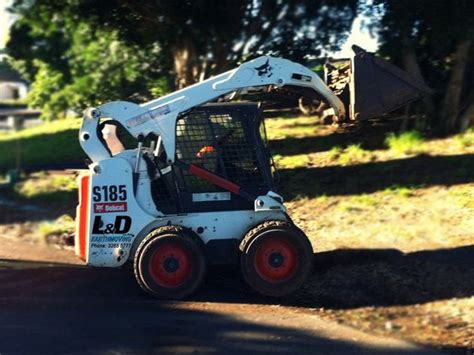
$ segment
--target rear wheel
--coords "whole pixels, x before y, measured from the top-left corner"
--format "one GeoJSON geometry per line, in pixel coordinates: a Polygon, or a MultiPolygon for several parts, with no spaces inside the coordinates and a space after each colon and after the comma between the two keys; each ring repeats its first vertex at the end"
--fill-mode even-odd
{"type": "Polygon", "coordinates": [[[274,297],[281,297],[292,293],[301,287],[311,272],[312,268],[313,252],[310,242],[301,230],[285,221],[266,221],[249,231],[240,244],[241,256],[241,271],[246,282],[255,290],[264,295],[274,297]]]}
{"type": "Polygon", "coordinates": [[[150,233],[140,244],[135,255],[134,266],[135,276],[140,286],[146,291],[161,299],[181,299],[190,295],[198,288],[202,281],[205,273],[205,261],[203,253],[197,242],[193,240],[192,235],[181,227],[177,226],[166,226],[157,229],[150,233]]]}

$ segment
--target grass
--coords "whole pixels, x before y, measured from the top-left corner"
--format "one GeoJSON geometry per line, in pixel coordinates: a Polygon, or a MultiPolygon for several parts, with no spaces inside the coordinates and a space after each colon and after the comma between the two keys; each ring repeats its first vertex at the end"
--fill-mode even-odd
{"type": "Polygon", "coordinates": [[[0,172],[4,172],[15,167],[18,149],[20,150],[21,162],[21,166],[44,165],[80,162],[86,157],[79,145],[78,134],[78,130],[81,123],[81,119],[66,119],[47,123],[33,128],[23,130],[18,132],[0,135],[0,172]]]}
{"type": "Polygon", "coordinates": [[[335,146],[327,152],[327,158],[333,162],[344,166],[347,165],[362,163],[371,160],[372,156],[371,152],[368,151],[362,148],[361,144],[351,144],[344,148],[339,146],[335,146]]]}
{"type": "Polygon", "coordinates": [[[412,154],[419,153],[423,151],[423,145],[424,139],[420,132],[416,131],[407,131],[399,134],[391,133],[386,137],[385,142],[389,149],[395,152],[405,154],[412,154]]]}
{"type": "Polygon", "coordinates": [[[70,175],[50,175],[44,172],[40,172],[31,175],[28,179],[15,185],[15,190],[20,197],[27,198],[33,198],[41,195],[59,191],[72,191],[77,189],[77,184],[74,176],[70,175]]]}
{"type": "Polygon", "coordinates": [[[75,228],[75,220],[71,216],[67,215],[63,215],[52,222],[44,222],[39,225],[38,229],[41,236],[45,238],[51,236],[56,235],[60,235],[66,233],[72,233],[75,228]]]}
{"type": "Polygon", "coordinates": [[[362,194],[360,195],[350,196],[339,203],[339,209],[344,212],[355,212],[367,209],[371,209],[376,207],[380,202],[377,197],[372,194],[362,194]]]}
{"type": "Polygon", "coordinates": [[[72,197],[75,198],[77,187],[76,178],[72,175],[50,175],[43,172],[31,174],[27,179],[14,185],[14,190],[17,196],[22,199],[33,200],[52,200],[56,202],[61,201],[66,201],[72,197]]]}
{"type": "Polygon", "coordinates": [[[417,190],[421,188],[423,188],[423,186],[408,186],[392,185],[385,189],[384,192],[387,195],[394,195],[399,197],[406,198],[414,196],[417,190]]]}
{"type": "Polygon", "coordinates": [[[316,136],[322,128],[324,129],[314,117],[300,116],[302,117],[282,117],[267,119],[265,121],[266,130],[269,140],[274,140],[283,139],[289,137],[307,137],[316,136]]]}
{"type": "Polygon", "coordinates": [[[307,155],[285,156],[279,155],[275,155],[273,158],[275,163],[277,167],[279,167],[287,169],[291,169],[299,167],[304,167],[308,165],[309,161],[308,157],[307,155]]]}
{"type": "Polygon", "coordinates": [[[452,196],[456,202],[459,207],[469,209],[474,211],[474,190],[472,189],[466,189],[462,190],[456,190],[451,193],[452,196]]]}
{"type": "Polygon", "coordinates": [[[470,147],[474,147],[474,128],[471,128],[465,132],[460,134],[455,137],[456,142],[462,147],[465,148],[470,147]]]}
{"type": "Polygon", "coordinates": [[[365,161],[368,156],[368,152],[363,149],[360,144],[352,144],[340,152],[340,153],[337,160],[342,165],[347,165],[352,163],[356,163],[360,162],[365,161]]]}

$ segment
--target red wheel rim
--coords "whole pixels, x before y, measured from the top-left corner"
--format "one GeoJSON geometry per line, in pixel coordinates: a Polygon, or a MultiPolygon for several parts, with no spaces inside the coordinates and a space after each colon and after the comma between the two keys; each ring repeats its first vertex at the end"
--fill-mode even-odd
{"type": "Polygon", "coordinates": [[[261,243],[256,252],[254,265],[257,272],[260,277],[269,282],[277,282],[282,281],[290,277],[294,272],[298,263],[296,255],[297,255],[294,245],[284,240],[270,237],[261,243]]]}
{"type": "Polygon", "coordinates": [[[191,259],[189,254],[185,247],[176,242],[165,244],[156,249],[150,259],[149,266],[150,273],[154,281],[160,286],[170,288],[179,286],[187,280],[191,274],[191,259]]]}

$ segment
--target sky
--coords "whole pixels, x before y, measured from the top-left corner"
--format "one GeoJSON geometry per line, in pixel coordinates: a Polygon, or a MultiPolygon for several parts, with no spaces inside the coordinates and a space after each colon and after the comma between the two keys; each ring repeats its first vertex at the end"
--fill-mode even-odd
{"type": "Polygon", "coordinates": [[[364,15],[358,15],[355,19],[352,25],[351,32],[345,43],[342,47],[341,50],[331,55],[332,57],[339,58],[345,58],[349,57],[352,53],[351,46],[355,44],[361,47],[369,52],[373,52],[377,51],[378,47],[378,39],[370,34],[368,29],[363,27],[362,24],[371,20],[364,15]]]}
{"type": "MultiPolygon", "coordinates": [[[[368,18],[363,16],[358,16],[354,21],[352,26],[351,33],[346,42],[343,46],[340,51],[330,54],[333,57],[340,58],[348,57],[352,54],[351,47],[355,43],[370,52],[375,52],[378,47],[378,43],[377,39],[371,36],[368,30],[363,28],[362,23],[368,20],[368,18]]],[[[0,0],[0,49],[5,47],[8,37],[9,27],[13,20],[11,16],[6,10],[13,0],[0,0]]]]}
{"type": "Polygon", "coordinates": [[[12,19],[10,15],[6,10],[9,5],[11,4],[11,0],[0,0],[0,49],[5,47],[5,45],[8,39],[9,26],[11,25],[12,19]]]}

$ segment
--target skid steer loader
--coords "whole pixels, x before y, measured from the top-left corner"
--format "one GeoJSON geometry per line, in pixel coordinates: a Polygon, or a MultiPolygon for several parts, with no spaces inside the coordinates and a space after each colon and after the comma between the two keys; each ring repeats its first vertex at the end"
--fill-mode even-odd
{"type": "Polygon", "coordinates": [[[208,265],[239,264],[245,281],[258,292],[264,295],[278,297],[290,294],[302,285],[312,270],[313,248],[305,234],[292,222],[283,203],[283,198],[275,192],[269,153],[262,135],[262,110],[257,102],[224,102],[243,94],[262,89],[298,90],[327,103],[339,120],[344,119],[348,108],[315,73],[302,65],[283,59],[264,56],[242,64],[237,68],[157,99],[140,105],[123,101],[110,102],[85,111],[79,137],[81,146],[89,158],[88,173],[79,177],[79,203],[77,209],[76,254],[89,265],[100,267],[118,267],[131,262],[138,283],[144,290],[159,298],[180,299],[193,293],[201,283],[208,265]],[[123,134],[130,134],[136,145],[128,149],[123,134]]]}

